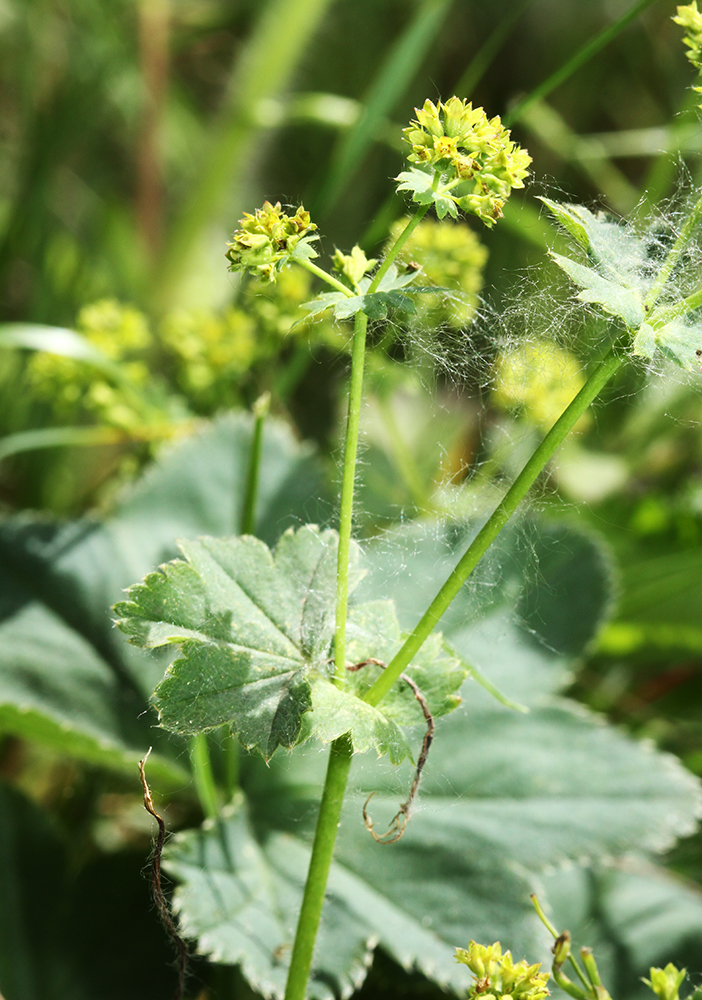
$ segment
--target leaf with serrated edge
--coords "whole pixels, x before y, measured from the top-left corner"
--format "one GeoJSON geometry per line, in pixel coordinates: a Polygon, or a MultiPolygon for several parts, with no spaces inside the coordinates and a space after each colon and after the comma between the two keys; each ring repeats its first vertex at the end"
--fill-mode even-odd
{"type": "MultiPolygon", "coordinates": [[[[316,1000],[349,994],[362,978],[364,949],[371,939],[405,967],[417,969],[442,986],[457,990],[467,985],[463,971],[447,958],[458,941],[509,939],[513,952],[545,957],[547,945],[527,907],[532,872],[580,858],[595,858],[638,849],[664,849],[676,835],[691,831],[699,804],[699,783],[672,758],[634,741],[580,708],[547,696],[564,676],[552,677],[558,649],[567,651],[566,664],[581,653],[608,604],[608,578],[597,547],[586,535],[560,525],[543,529],[528,522],[508,533],[477,589],[464,591],[454,614],[441,623],[461,648],[472,649],[472,636],[490,622],[488,665],[496,657],[509,663],[509,691],[540,687],[530,716],[507,712],[466,682],[466,708],[441,721],[420,789],[420,803],[403,839],[388,849],[377,846],[363,826],[360,807],[372,791],[375,823],[394,815],[412,777],[409,764],[396,771],[362,757],[354,761],[322,922],[322,937],[313,962],[310,996],[316,1000]],[[502,607],[520,605],[524,625],[506,637],[502,607]],[[528,593],[538,563],[541,595],[528,593]]],[[[326,761],[316,751],[301,749],[275,758],[269,768],[252,758],[243,762],[254,826],[240,813],[174,840],[167,865],[182,884],[175,894],[183,930],[217,961],[239,963],[253,987],[276,998],[282,994],[319,795],[326,761]]],[[[418,616],[429,583],[442,576],[467,542],[465,531],[412,524],[393,534],[390,547],[378,544],[368,557],[371,570],[361,588],[373,594],[373,576],[384,594],[397,592],[405,628],[418,616]]],[[[364,655],[364,633],[374,627],[369,608],[348,647],[354,656],[364,655]]],[[[376,605],[377,622],[387,613],[376,605]]]]}
{"type": "MultiPolygon", "coordinates": [[[[129,591],[129,600],[116,607],[120,626],[134,644],[149,648],[176,643],[183,654],[172,663],[153,695],[163,728],[189,736],[228,723],[246,748],[255,748],[268,759],[279,745],[290,747],[312,735],[326,742],[350,731],[354,749],[360,752],[373,748],[398,762],[411,752],[400,726],[422,724],[425,718],[409,686],[402,683],[380,710],[359,701],[379,668],[367,667],[368,676],[347,675],[345,690],[338,690],[330,681],[330,657],[334,628],[337,533],[308,526],[284,534],[274,552],[252,537],[184,542],[180,546],[187,560],[170,562],[129,591]]],[[[440,637],[432,639],[412,668],[436,715],[452,710],[460,701],[455,694],[467,671],[459,661],[443,652],[440,637]]],[[[402,641],[392,606],[386,602],[381,609],[353,608],[349,622],[352,656],[390,659],[402,641]],[[362,633],[366,641],[362,651],[358,639],[362,633]]],[[[353,546],[350,573],[350,591],[359,580],[358,549],[353,546]]]]}
{"type": "Polygon", "coordinates": [[[602,274],[618,283],[625,274],[630,285],[634,284],[643,291],[649,287],[653,279],[644,273],[649,265],[647,239],[634,231],[632,227],[608,218],[602,213],[594,214],[583,206],[575,204],[560,204],[541,198],[559,222],[596,262],[602,274]]]}
{"type": "MultiPolygon", "coordinates": [[[[320,944],[316,951],[310,997],[329,998],[336,990],[349,992],[348,980],[359,974],[358,956],[370,938],[406,967],[415,967],[440,985],[458,989],[466,982],[442,956],[459,941],[509,939],[513,950],[532,955],[541,948],[535,924],[526,908],[531,874],[568,861],[667,846],[676,834],[690,832],[699,800],[698,782],[673,760],[605,725],[584,710],[559,702],[525,716],[468,701],[466,711],[452,714],[439,727],[420,790],[420,804],[402,839],[386,851],[370,839],[361,819],[362,804],[373,791],[373,818],[392,817],[411,777],[409,769],[393,774],[361,757],[355,761],[330,878],[320,944]]],[[[238,811],[221,823],[176,837],[169,851],[167,869],[183,883],[176,893],[176,905],[185,934],[198,938],[198,949],[219,962],[238,963],[253,986],[274,996],[282,996],[295,916],[299,907],[324,764],[319,754],[302,749],[275,759],[269,770],[250,762],[247,785],[255,828],[238,811]]]]}
{"type": "MultiPolygon", "coordinates": [[[[190,735],[229,722],[244,744],[269,757],[279,745],[292,746],[298,739],[301,715],[311,707],[307,669],[327,659],[333,633],[337,534],[308,526],[296,532],[287,531],[272,554],[265,544],[250,536],[231,539],[207,539],[180,544],[188,562],[177,561],[167,564],[128,592],[130,600],[116,606],[116,613],[124,617],[118,624],[135,644],[150,648],[170,643],[180,644],[183,656],[173,663],[153,695],[164,728],[190,735]]],[[[359,581],[357,547],[353,547],[350,570],[350,589],[359,581]]]]}
{"type": "MultiPolygon", "coordinates": [[[[198,951],[217,962],[240,965],[246,980],[261,994],[279,999],[284,993],[291,948],[310,853],[308,844],[299,835],[268,828],[263,832],[251,823],[240,800],[215,825],[175,835],[169,846],[163,865],[181,884],[175,892],[175,907],[183,934],[198,941],[198,951]]],[[[512,949],[532,952],[538,939],[537,921],[528,906],[528,893],[533,887],[527,877],[506,867],[488,872],[460,851],[453,860],[450,881],[441,883],[442,900],[453,908],[460,893],[472,914],[469,927],[455,922],[450,930],[432,926],[437,906],[421,911],[399,891],[395,900],[375,888],[372,879],[339,860],[332,863],[320,929],[307,994],[311,1000],[331,1000],[339,995],[346,998],[361,985],[369,967],[373,949],[378,942],[406,969],[416,968],[444,987],[458,989],[466,985],[466,974],[453,960],[456,940],[493,940],[508,933],[512,949]]],[[[362,830],[374,857],[374,866],[394,860],[362,830]]],[[[430,878],[436,865],[425,856],[424,871],[430,878]]],[[[405,891],[412,892],[407,873],[398,874],[405,891]]]]}
{"type": "Polygon", "coordinates": [[[551,256],[561,269],[582,289],[577,296],[582,301],[598,304],[606,311],[622,319],[629,328],[636,329],[644,322],[644,314],[642,298],[636,291],[603,277],[596,271],[551,251],[551,256]]]}

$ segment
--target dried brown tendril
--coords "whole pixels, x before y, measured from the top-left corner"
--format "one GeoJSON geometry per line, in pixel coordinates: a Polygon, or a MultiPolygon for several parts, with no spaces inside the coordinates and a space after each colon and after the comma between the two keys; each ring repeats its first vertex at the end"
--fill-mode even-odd
{"type": "Polygon", "coordinates": [[[177,966],[178,982],[173,1000],[182,1000],[185,990],[185,984],[189,955],[187,946],[179,934],[163,891],[161,880],[161,860],[166,833],[165,824],[161,816],[156,812],[150,790],[145,775],[145,765],[152,748],[150,748],[139,764],[140,779],[144,793],[144,808],[157,821],[159,830],[151,861],[151,883],[152,893],[160,919],[170,938],[177,952],[177,966]]]}
{"type": "MultiPolygon", "coordinates": [[[[363,806],[363,817],[366,828],[377,843],[390,844],[399,840],[403,835],[409,821],[411,807],[417,792],[435,732],[435,723],[425,698],[415,681],[405,673],[401,673],[399,678],[405,681],[411,689],[422,710],[427,726],[408,798],[401,806],[384,834],[377,834],[367,808],[375,792],[369,795],[363,806]]],[[[355,672],[369,665],[375,665],[383,669],[387,669],[387,664],[377,658],[370,658],[357,664],[345,667],[350,672],[355,672]]]]}

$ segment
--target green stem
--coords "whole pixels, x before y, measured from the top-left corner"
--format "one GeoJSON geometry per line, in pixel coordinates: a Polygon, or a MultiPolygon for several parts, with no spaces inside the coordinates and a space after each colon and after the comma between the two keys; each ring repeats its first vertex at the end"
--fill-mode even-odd
{"type": "MultiPolygon", "coordinates": [[[[304,1000],[325,896],[326,888],[353,752],[350,736],[346,734],[332,743],[326,778],[295,937],[286,987],[285,1000],[304,1000]]],[[[336,625],[334,647],[335,679],[339,685],[345,673],[346,639],[346,625],[348,605],[348,573],[353,507],[353,499],[368,318],[364,312],[355,314],[347,426],[345,439],[340,508],[337,572],[336,625]]],[[[375,291],[400,249],[427,210],[424,206],[411,220],[392,248],[370,285],[369,292],[375,291]]],[[[336,280],[313,265],[307,268],[331,284],[336,280]]],[[[345,289],[347,295],[354,294],[345,289]]]]}
{"type": "Polygon", "coordinates": [[[654,283],[645,300],[644,307],[646,311],[650,311],[660,296],[666,283],[685,248],[694,230],[702,217],[702,197],[700,197],[684,224],[677,238],[667,255],[654,283]]]}
{"type": "Polygon", "coordinates": [[[219,797],[212,769],[206,734],[201,733],[191,738],[189,745],[190,758],[196,790],[203,812],[207,818],[216,818],[219,808],[219,797]]]}
{"type": "MultiPolygon", "coordinates": [[[[536,895],[532,894],[530,898],[538,916],[555,939],[560,937],[559,932],[547,917],[536,895]]],[[[589,988],[589,983],[584,973],[581,969],[571,952],[568,959],[585,987],[589,988]]]]}
{"type": "Polygon", "coordinates": [[[558,419],[531,456],[503,499],[468,548],[441,588],[425,613],[387,668],[365,694],[365,701],[374,706],[386,695],[429,636],[479,561],[510,519],[549,460],[575,424],[623,362],[611,348],[577,395],[558,419]]]}
{"type": "Polygon", "coordinates": [[[368,318],[364,312],[355,314],[350,386],[340,506],[337,572],[336,617],[334,648],[335,673],[338,683],[344,677],[346,658],[346,624],[348,604],[348,569],[352,523],[354,487],[362,394],[366,337],[368,318]]]}
{"type": "Polygon", "coordinates": [[[296,259],[296,263],[323,280],[336,290],[341,292],[347,297],[352,297],[357,293],[351,290],[344,284],[324,270],[308,260],[302,259],[296,259]]]}
{"type": "Polygon", "coordinates": [[[255,526],[256,507],[259,487],[264,423],[269,410],[270,400],[270,394],[266,392],[253,405],[254,423],[250,447],[243,506],[240,525],[240,534],[254,534],[255,526]]]}
{"type": "Polygon", "coordinates": [[[350,737],[344,736],[333,742],[330,755],[325,783],[297,928],[285,993],[285,1000],[304,1000],[311,967],[315,941],[323,907],[327,883],[353,752],[350,737]]]}
{"type": "Polygon", "coordinates": [[[649,323],[653,329],[661,329],[673,319],[680,318],[699,308],[702,304],[702,288],[700,288],[680,302],[671,305],[658,308],[650,317],[649,323]]]}
{"type": "Polygon", "coordinates": [[[414,230],[429,210],[430,205],[425,205],[418,210],[415,215],[411,217],[406,226],[386,255],[380,267],[374,276],[367,293],[376,292],[383,278],[412,234],[414,230]]]}
{"type": "Polygon", "coordinates": [[[229,732],[224,739],[224,754],[225,786],[230,801],[239,787],[239,774],[240,770],[239,753],[239,745],[237,737],[234,733],[229,732]]]}

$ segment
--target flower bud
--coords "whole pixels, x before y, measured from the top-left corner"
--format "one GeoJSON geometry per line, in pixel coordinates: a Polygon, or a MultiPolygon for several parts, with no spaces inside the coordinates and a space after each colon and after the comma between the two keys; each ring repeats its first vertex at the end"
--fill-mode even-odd
{"type": "Polygon", "coordinates": [[[571,947],[571,937],[569,931],[565,931],[555,940],[552,950],[554,957],[554,965],[562,966],[570,955],[571,947]]]}
{"type": "Polygon", "coordinates": [[[679,989],[687,973],[686,969],[678,970],[671,962],[664,969],[652,967],[650,971],[650,980],[642,979],[661,1000],[679,1000],[679,989]]]}

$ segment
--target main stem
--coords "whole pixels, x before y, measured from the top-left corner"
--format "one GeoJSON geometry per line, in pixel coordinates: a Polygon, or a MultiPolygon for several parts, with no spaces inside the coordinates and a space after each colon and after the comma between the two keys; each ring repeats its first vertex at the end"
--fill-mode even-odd
{"type": "Polygon", "coordinates": [[[262,452],[264,423],[269,410],[270,400],[270,394],[266,392],[254,403],[253,410],[254,420],[248,462],[244,499],[239,526],[241,534],[253,534],[255,530],[256,512],[260,479],[260,469],[262,452]]]}
{"type": "Polygon", "coordinates": [[[334,648],[335,673],[338,684],[344,676],[346,657],[346,626],[348,606],[348,574],[353,508],[353,501],[362,394],[366,336],[368,319],[365,313],[359,312],[355,316],[350,385],[340,505],[337,572],[336,613],[334,648]]]}
{"type": "Polygon", "coordinates": [[[531,456],[503,499],[470,545],[441,588],[425,613],[387,668],[365,694],[365,701],[375,706],[386,695],[429,636],[479,561],[510,519],[549,460],[570,431],[623,362],[611,348],[583,387],[559,418],[531,456]]]}
{"type": "MultiPolygon", "coordinates": [[[[325,783],[295,937],[286,987],[285,1000],[304,1000],[318,930],[322,912],[329,873],[353,751],[348,733],[332,743],[325,783]]],[[[365,343],[368,319],[364,313],[357,313],[355,317],[347,426],[346,430],[340,506],[334,656],[336,681],[340,684],[345,670],[346,628],[348,605],[348,573],[353,507],[353,497],[362,395],[365,343]]]]}
{"type": "MultiPolygon", "coordinates": [[[[295,937],[286,987],[285,1000],[304,1000],[311,967],[315,943],[322,912],[328,878],[353,752],[350,736],[346,734],[332,743],[326,778],[295,937]]],[[[354,487],[362,394],[366,336],[368,319],[365,313],[357,313],[355,317],[347,426],[346,431],[340,505],[334,657],[336,682],[340,684],[345,672],[346,644],[346,626],[348,607],[348,570],[352,523],[354,487]]],[[[422,208],[409,222],[392,247],[369,286],[369,292],[375,291],[394,260],[427,210],[428,206],[422,208]]],[[[333,285],[334,279],[322,272],[320,276],[333,285]]],[[[316,267],[306,262],[307,269],[316,274],[316,267]]],[[[345,289],[347,295],[354,294],[345,289]]]]}
{"type": "Polygon", "coordinates": [[[325,783],[297,928],[286,987],[285,1000],[304,1000],[312,962],[314,947],[321,916],[340,816],[353,753],[350,737],[345,735],[332,743],[325,783]]]}

